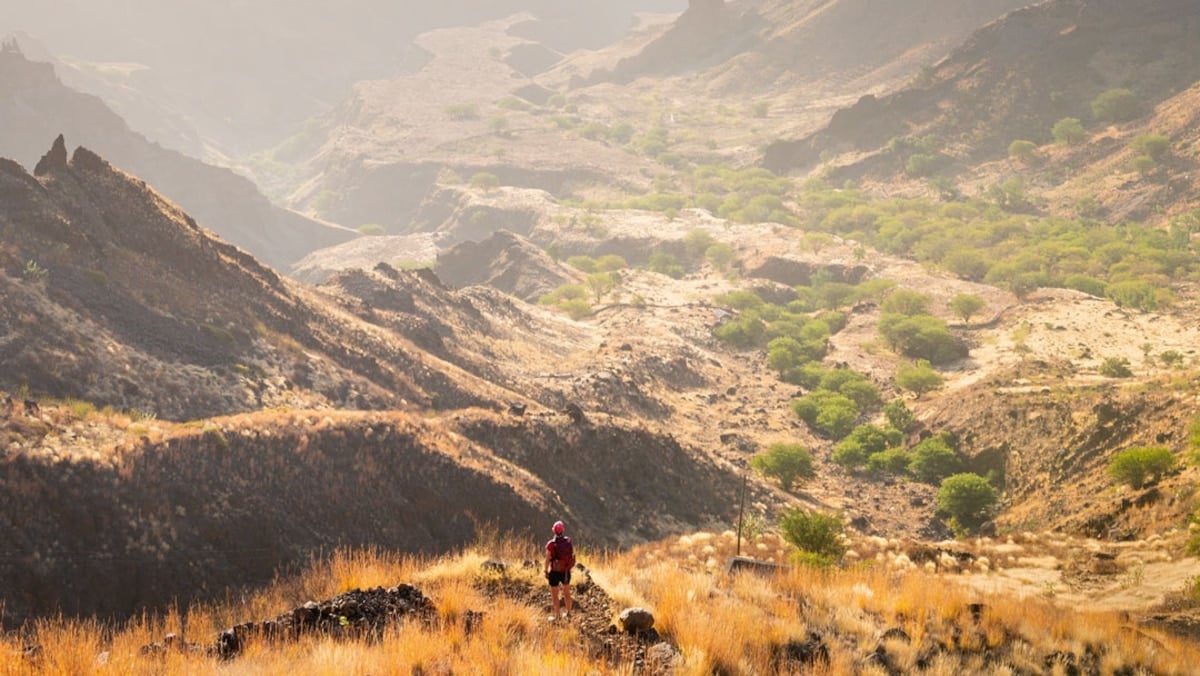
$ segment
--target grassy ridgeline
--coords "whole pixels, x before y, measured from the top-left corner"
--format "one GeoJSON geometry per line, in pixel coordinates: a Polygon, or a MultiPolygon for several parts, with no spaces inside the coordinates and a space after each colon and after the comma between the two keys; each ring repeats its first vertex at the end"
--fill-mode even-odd
{"type": "MultiPolygon", "coordinates": [[[[44,621],[0,640],[0,673],[82,674],[340,673],[629,673],[635,666],[628,660],[604,661],[595,654],[607,634],[587,618],[554,624],[544,621],[548,596],[538,567],[513,563],[501,582],[481,565],[489,558],[515,562],[537,558],[536,543],[510,541],[478,544],[459,553],[437,558],[405,557],[379,552],[339,552],[296,576],[226,603],[145,617],[119,627],[68,620],[44,621]],[[244,621],[273,617],[310,599],[324,599],[352,589],[394,585],[401,581],[418,586],[438,607],[434,622],[409,621],[390,626],[376,643],[312,635],[293,641],[251,643],[242,655],[228,662],[178,650],[155,656],[141,654],[141,648],[173,631],[193,643],[210,644],[222,628],[244,621]],[[482,611],[482,620],[468,629],[468,611],[482,611]],[[41,647],[34,657],[22,653],[31,643],[41,647]]],[[[1200,657],[1196,643],[1136,626],[1122,614],[1076,612],[1053,604],[1050,599],[987,595],[931,577],[927,570],[876,563],[836,571],[799,567],[766,579],[752,574],[726,575],[722,563],[735,550],[735,535],[699,533],[614,554],[579,551],[579,559],[590,566],[592,577],[611,599],[612,616],[631,604],[652,609],[661,638],[678,648],[677,673],[883,673],[879,657],[903,673],[976,674],[1040,673],[1065,660],[1093,664],[1104,673],[1187,673],[1200,657]],[[786,660],[788,642],[823,646],[828,659],[806,664],[786,660]]],[[[778,536],[768,533],[742,542],[742,552],[777,562],[790,554],[778,536]]],[[[855,560],[876,561],[868,539],[853,546],[855,560]]],[[[590,607],[585,592],[582,612],[590,607]]]]}

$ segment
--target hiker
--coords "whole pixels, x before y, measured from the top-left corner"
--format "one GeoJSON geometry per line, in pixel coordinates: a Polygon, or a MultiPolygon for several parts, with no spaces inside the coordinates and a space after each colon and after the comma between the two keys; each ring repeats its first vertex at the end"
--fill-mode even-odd
{"type": "Polygon", "coordinates": [[[561,584],[563,598],[564,616],[569,617],[572,607],[570,587],[571,570],[575,564],[575,560],[571,539],[565,535],[565,524],[561,521],[556,521],[552,528],[554,536],[546,545],[545,573],[551,590],[553,620],[560,619],[559,608],[560,604],[559,595],[559,588],[561,584]]]}

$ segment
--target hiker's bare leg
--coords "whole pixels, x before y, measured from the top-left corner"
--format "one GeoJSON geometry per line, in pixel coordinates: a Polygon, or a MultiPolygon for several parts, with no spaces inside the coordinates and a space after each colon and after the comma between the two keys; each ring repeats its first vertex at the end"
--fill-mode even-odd
{"type": "MultiPolygon", "coordinates": [[[[559,586],[551,586],[552,602],[552,613],[556,620],[559,616],[559,586]]],[[[568,613],[569,611],[569,605],[568,607],[568,613]]]]}
{"type": "Polygon", "coordinates": [[[570,587],[568,584],[563,584],[563,593],[565,613],[568,615],[572,612],[572,603],[570,587]]]}

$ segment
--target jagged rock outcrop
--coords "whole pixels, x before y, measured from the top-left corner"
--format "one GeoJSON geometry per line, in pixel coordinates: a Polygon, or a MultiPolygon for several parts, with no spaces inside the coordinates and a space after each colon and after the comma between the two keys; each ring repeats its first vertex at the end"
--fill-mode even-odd
{"type": "Polygon", "coordinates": [[[55,139],[50,150],[40,159],[35,167],[34,172],[35,176],[41,176],[56,170],[66,170],[68,158],[64,135],[59,134],[55,139]]]}

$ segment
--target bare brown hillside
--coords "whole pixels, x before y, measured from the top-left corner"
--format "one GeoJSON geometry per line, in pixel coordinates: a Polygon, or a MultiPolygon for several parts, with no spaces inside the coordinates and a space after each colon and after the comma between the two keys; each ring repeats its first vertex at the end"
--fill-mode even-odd
{"type": "Polygon", "coordinates": [[[535,541],[550,513],[570,521],[581,540],[596,548],[626,546],[693,527],[726,523],[736,506],[737,477],[693,453],[668,436],[616,421],[579,425],[556,413],[518,420],[475,409],[432,418],[395,412],[268,411],[184,425],[93,413],[80,420],[68,408],[48,405],[35,420],[5,420],[0,427],[6,450],[0,465],[0,502],[6,516],[0,534],[19,553],[0,562],[7,625],[57,612],[125,617],[145,608],[218,596],[227,588],[264,584],[280,569],[297,567],[337,547],[372,547],[433,554],[505,532],[535,541]]]}
{"type": "Polygon", "coordinates": [[[486,388],[470,393],[465,375],[451,375],[425,365],[426,354],[398,337],[390,343],[374,340],[313,289],[289,282],[242,251],[218,239],[153,190],[86,149],[78,148],[69,160],[61,137],[31,175],[13,161],[3,161],[2,182],[3,276],[5,329],[3,387],[11,392],[21,387],[39,395],[82,398],[97,404],[137,409],[170,419],[190,419],[283,404],[370,408],[428,403],[435,396],[448,406],[486,402],[486,388]]]}
{"type": "Polygon", "coordinates": [[[933,138],[934,150],[966,163],[1000,157],[1014,139],[1049,140],[1052,126],[1064,116],[1092,121],[1091,100],[1108,89],[1127,88],[1138,94],[1145,114],[1155,104],[1200,80],[1200,56],[1197,52],[1198,25],[1192,4],[1182,0],[1159,0],[1134,4],[1092,0],[1050,0],[1013,13],[979,30],[913,84],[887,96],[867,96],[837,112],[825,128],[804,138],[776,142],[765,151],[764,165],[777,171],[813,168],[824,153],[869,152],[868,158],[855,160],[846,175],[892,175],[905,169],[906,155],[879,152],[894,137],[933,138]]]}

